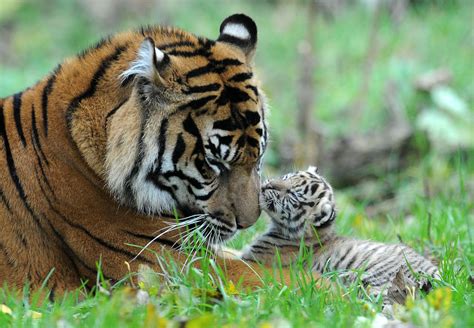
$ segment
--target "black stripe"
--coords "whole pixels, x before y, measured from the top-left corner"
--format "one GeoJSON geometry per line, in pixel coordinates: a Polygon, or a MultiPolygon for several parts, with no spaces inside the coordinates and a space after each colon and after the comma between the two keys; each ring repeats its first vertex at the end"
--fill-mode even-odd
{"type": "Polygon", "coordinates": [[[346,266],[347,269],[350,269],[353,263],[357,260],[358,256],[357,255],[359,254],[355,253],[357,254],[354,254],[352,258],[350,260],[346,266]]]}
{"type": "Polygon", "coordinates": [[[176,41],[178,42],[173,42],[161,44],[157,45],[157,48],[161,50],[165,50],[169,48],[174,48],[178,47],[187,46],[193,47],[197,45],[196,44],[192,42],[188,41],[176,41]]]}
{"type": "Polygon", "coordinates": [[[125,101],[120,102],[117,106],[107,113],[106,118],[106,122],[108,122],[109,118],[115,114],[123,105],[128,99],[123,100],[125,101]]]}
{"type": "Polygon", "coordinates": [[[2,202],[5,206],[9,213],[12,213],[9,202],[8,201],[4,194],[2,189],[0,189],[0,198],[2,202]]]}
{"type": "Polygon", "coordinates": [[[177,139],[174,150],[173,151],[172,157],[172,161],[175,165],[176,164],[180,161],[179,160],[185,151],[186,147],[186,145],[182,136],[182,133],[179,133],[177,139]]]}
{"type": "MultiPolygon", "coordinates": [[[[32,141],[33,147],[37,160],[43,179],[43,180],[53,196],[54,197],[56,198],[55,194],[52,187],[51,186],[48,179],[47,179],[40,155],[40,149],[39,141],[36,128],[36,122],[33,108],[32,111],[32,128],[33,126],[31,139],[32,141]],[[36,133],[33,132],[36,131],[36,133]]],[[[45,156],[44,155],[41,150],[41,153],[46,161],[46,162],[48,166],[48,163],[45,156]]],[[[42,187],[40,183],[40,187],[42,190],[42,187]]],[[[35,169],[36,171],[36,166],[35,169]]]]}
{"type": "Polygon", "coordinates": [[[246,140],[248,145],[255,148],[258,148],[259,144],[259,141],[252,137],[249,136],[248,135],[246,140]]]}
{"type": "Polygon", "coordinates": [[[124,232],[136,238],[142,239],[147,241],[148,242],[154,239],[154,242],[158,242],[159,243],[170,247],[173,249],[179,249],[181,245],[178,239],[178,241],[173,241],[168,239],[162,238],[157,238],[154,236],[149,236],[144,234],[136,233],[129,231],[125,230],[121,230],[124,232]]]}
{"type": "Polygon", "coordinates": [[[208,102],[218,97],[215,95],[211,95],[209,96],[197,99],[190,101],[189,102],[179,106],[178,109],[178,110],[182,110],[190,108],[193,109],[198,109],[205,106],[208,102]]]}
{"type": "Polygon", "coordinates": [[[32,118],[32,137],[33,143],[36,143],[37,150],[36,148],[35,151],[39,152],[41,155],[47,166],[49,166],[49,162],[42,149],[42,147],[40,143],[40,140],[36,124],[36,119],[34,111],[34,105],[32,105],[32,110],[31,114],[32,118]]]}
{"type": "MultiPolygon", "coordinates": [[[[79,271],[76,264],[76,260],[85,268],[91,272],[94,274],[92,275],[97,275],[97,271],[95,268],[88,265],[74,252],[70,245],[69,245],[61,234],[55,228],[49,221],[46,221],[53,232],[56,236],[60,243],[60,244],[64,246],[63,250],[65,251],[65,254],[72,263],[76,272],[80,272],[79,271]]],[[[50,209],[53,209],[53,206],[48,196],[44,191],[40,183],[40,188],[41,188],[50,209]]]]}
{"type": "Polygon", "coordinates": [[[247,73],[243,72],[244,73],[239,73],[231,77],[228,81],[233,82],[242,82],[252,78],[253,74],[251,72],[247,73]]]}
{"type": "Polygon", "coordinates": [[[82,59],[92,52],[96,50],[98,50],[111,41],[111,37],[109,36],[108,36],[101,39],[97,42],[95,44],[79,53],[78,57],[82,59]]]}
{"type": "Polygon", "coordinates": [[[183,129],[188,133],[194,136],[195,138],[195,145],[192,154],[200,154],[204,153],[204,146],[203,142],[202,137],[198,128],[191,116],[190,113],[187,118],[183,121],[183,129]]]}
{"type": "Polygon", "coordinates": [[[273,245],[270,247],[257,244],[255,244],[251,245],[252,250],[253,249],[257,249],[266,250],[272,249],[276,247],[276,245],[273,245]]]}
{"type": "Polygon", "coordinates": [[[130,74],[126,76],[126,78],[121,81],[121,87],[126,87],[135,79],[136,75],[137,74],[130,74]]]}
{"type": "Polygon", "coordinates": [[[161,173],[161,169],[163,162],[163,157],[166,146],[166,134],[168,126],[168,119],[163,119],[163,121],[161,122],[158,139],[158,156],[157,160],[158,164],[157,171],[156,169],[155,173],[161,173]]]}
{"type": "Polygon", "coordinates": [[[185,94],[200,93],[208,92],[212,91],[216,91],[220,89],[221,87],[222,86],[218,83],[214,83],[210,84],[190,87],[188,89],[184,91],[185,94]]]}
{"type": "Polygon", "coordinates": [[[5,121],[4,116],[3,107],[0,107],[0,134],[4,141],[5,154],[8,168],[10,176],[13,182],[21,200],[27,210],[33,218],[35,223],[39,229],[43,230],[42,226],[41,226],[39,217],[34,213],[27,200],[27,197],[17,173],[14,161],[9,142],[5,126],[5,121]]]}
{"type": "Polygon", "coordinates": [[[4,244],[0,242],[0,248],[3,254],[7,261],[7,263],[10,267],[15,268],[16,266],[16,265],[15,261],[13,261],[9,251],[8,250],[4,244]]]}
{"type": "Polygon", "coordinates": [[[258,124],[261,120],[261,117],[259,113],[251,110],[248,110],[244,112],[245,118],[246,119],[248,124],[254,126],[258,124]]]}
{"type": "Polygon", "coordinates": [[[135,196],[132,191],[132,181],[137,175],[142,164],[143,159],[145,154],[144,153],[144,144],[143,140],[145,125],[145,120],[143,117],[141,121],[140,131],[140,135],[137,143],[138,153],[135,160],[133,167],[129,174],[125,179],[125,192],[130,201],[134,200],[135,196]]]}
{"type": "Polygon", "coordinates": [[[344,255],[339,259],[338,260],[337,262],[333,264],[333,268],[335,269],[339,269],[339,264],[343,263],[343,262],[353,249],[354,247],[354,245],[351,245],[344,255]]]}
{"type": "Polygon", "coordinates": [[[238,60],[234,59],[225,59],[219,61],[215,60],[211,60],[208,65],[196,68],[190,71],[186,74],[186,78],[188,79],[210,73],[220,73],[224,72],[227,67],[232,66],[239,66],[244,64],[238,60]]]}
{"type": "Polygon", "coordinates": [[[69,105],[67,111],[66,116],[66,120],[68,128],[71,129],[71,125],[74,113],[82,100],[92,97],[95,93],[98,85],[102,78],[105,74],[107,70],[112,64],[112,63],[118,59],[122,52],[126,50],[127,46],[123,45],[124,46],[117,47],[113,53],[108,56],[104,59],[102,61],[98,68],[91,79],[91,82],[88,88],[82,93],[78,96],[73,99],[69,105]]]}
{"type": "Polygon", "coordinates": [[[213,124],[213,129],[218,129],[226,131],[233,131],[237,129],[238,129],[238,127],[235,123],[233,119],[229,117],[223,120],[215,121],[213,124]]]}
{"type": "MultiPolygon", "coordinates": [[[[375,254],[374,253],[382,248],[384,248],[387,246],[385,245],[379,245],[369,251],[366,251],[361,260],[361,263],[364,264],[364,262],[368,261],[371,256],[375,254]]],[[[367,262],[367,266],[363,269],[366,271],[372,270],[374,267],[381,263],[379,260],[378,262],[375,258],[370,264],[370,266],[367,262]]],[[[367,246],[370,247],[370,244],[367,246]]]]}
{"type": "Polygon", "coordinates": [[[283,240],[289,242],[287,243],[278,243],[278,245],[266,240],[259,240],[260,243],[263,243],[269,245],[273,247],[284,248],[299,248],[300,246],[299,241],[298,244],[295,244],[294,241],[290,240],[282,239],[283,240]]]}
{"type": "Polygon", "coordinates": [[[23,132],[22,125],[21,117],[22,97],[23,93],[19,92],[13,96],[13,111],[16,128],[23,146],[24,147],[26,147],[26,140],[23,132]]]}
{"type": "Polygon", "coordinates": [[[277,231],[276,231],[273,230],[269,232],[264,235],[274,239],[278,239],[287,241],[287,237],[286,239],[285,236],[282,235],[277,231]]]}
{"type": "Polygon", "coordinates": [[[223,106],[229,102],[236,103],[244,102],[252,98],[244,91],[241,90],[241,89],[228,86],[225,86],[219,97],[216,101],[216,102],[219,106],[223,106]]]}
{"type": "Polygon", "coordinates": [[[188,79],[196,77],[210,73],[214,73],[215,66],[209,64],[208,65],[196,68],[190,71],[186,74],[186,79],[188,79]]]}
{"type": "Polygon", "coordinates": [[[50,93],[51,95],[53,85],[56,79],[57,74],[62,66],[58,66],[53,73],[49,78],[44,89],[43,88],[42,97],[42,113],[43,125],[45,136],[49,135],[48,134],[48,100],[50,93]]]}
{"type": "MultiPolygon", "coordinates": [[[[71,227],[75,228],[81,231],[97,243],[108,249],[113,252],[122,254],[130,257],[130,259],[134,258],[137,254],[134,253],[125,249],[120,248],[104,240],[93,234],[88,230],[82,226],[70,220],[60,212],[50,203],[50,207],[52,211],[71,227]]],[[[136,257],[143,261],[150,264],[154,264],[154,262],[141,255],[136,257]]]]}
{"type": "Polygon", "coordinates": [[[199,49],[190,51],[182,50],[172,50],[167,52],[167,54],[174,56],[187,58],[199,56],[206,57],[210,54],[207,50],[201,48],[199,49]]]}
{"type": "Polygon", "coordinates": [[[259,93],[257,87],[256,87],[252,85],[247,85],[246,88],[251,90],[255,95],[258,98],[259,93]]]}
{"type": "Polygon", "coordinates": [[[391,263],[385,263],[390,266],[385,266],[381,268],[379,270],[372,273],[366,271],[367,276],[368,277],[364,278],[364,283],[369,284],[375,287],[378,286],[382,285],[388,282],[389,281],[380,281],[376,284],[374,280],[377,280],[384,276],[386,277],[390,277],[390,275],[394,273],[399,270],[400,265],[399,265],[398,261],[394,261],[391,263]],[[393,269],[396,269],[395,272],[394,271],[393,269]]]}
{"type": "Polygon", "coordinates": [[[65,241],[63,236],[51,225],[52,230],[53,232],[59,240],[64,247],[63,249],[66,255],[70,260],[74,266],[74,268],[78,273],[79,271],[77,267],[76,262],[76,261],[85,268],[91,272],[95,275],[97,275],[97,270],[93,267],[90,266],[83,261],[72,249],[69,244],[65,241]]]}
{"type": "MultiPolygon", "coordinates": [[[[197,200],[204,201],[208,201],[213,195],[217,190],[217,188],[215,188],[208,193],[204,195],[194,195],[194,196],[197,200]]],[[[232,231],[229,232],[233,232],[233,229],[232,231]]]]}
{"type": "MultiPolygon", "coordinates": [[[[44,180],[41,180],[39,177],[38,171],[36,167],[35,168],[35,176],[38,182],[38,184],[42,193],[49,202],[49,199],[45,189],[43,186],[44,180]]],[[[56,197],[53,191],[51,189],[50,191],[51,193],[55,200],[56,200],[56,197]]]]}
{"type": "Polygon", "coordinates": [[[178,170],[174,171],[172,171],[161,173],[164,178],[169,180],[172,177],[176,177],[183,181],[187,181],[190,185],[196,189],[200,190],[204,188],[204,187],[200,181],[194,178],[187,175],[182,171],[178,170]]]}

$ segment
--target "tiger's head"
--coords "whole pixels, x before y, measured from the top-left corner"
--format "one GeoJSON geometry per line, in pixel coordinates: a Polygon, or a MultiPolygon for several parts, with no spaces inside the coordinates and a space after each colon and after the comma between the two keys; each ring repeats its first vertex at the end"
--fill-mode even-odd
{"type": "Polygon", "coordinates": [[[204,224],[220,236],[218,242],[228,239],[239,229],[252,225],[260,216],[259,197],[260,185],[259,181],[260,167],[267,140],[267,133],[265,121],[265,99],[258,86],[252,67],[252,57],[255,51],[257,39],[257,28],[253,20],[241,13],[225,18],[220,27],[220,34],[216,41],[198,37],[180,30],[156,27],[141,31],[144,36],[136,51],[135,57],[120,77],[122,85],[131,85],[131,95],[110,118],[107,124],[107,144],[105,177],[108,187],[120,201],[142,212],[154,215],[172,214],[175,209],[182,218],[204,213],[204,224]]]}
{"type": "Polygon", "coordinates": [[[298,240],[304,237],[313,237],[316,229],[323,229],[332,225],[336,215],[334,196],[332,188],[322,176],[318,172],[318,168],[311,166],[305,171],[300,171],[288,174],[280,178],[276,178],[265,181],[262,186],[261,196],[261,204],[262,208],[271,217],[272,223],[279,232],[288,238],[294,240],[298,240]]]}

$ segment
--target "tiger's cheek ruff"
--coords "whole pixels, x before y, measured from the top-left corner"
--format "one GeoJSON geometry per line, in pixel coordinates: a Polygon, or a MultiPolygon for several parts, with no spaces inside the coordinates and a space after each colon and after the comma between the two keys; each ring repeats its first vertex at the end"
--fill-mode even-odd
{"type": "Polygon", "coordinates": [[[158,143],[156,139],[156,131],[165,132],[168,123],[166,119],[156,120],[161,123],[159,127],[153,124],[147,126],[143,121],[143,114],[133,106],[133,95],[131,100],[123,106],[115,116],[111,119],[106,158],[106,180],[109,188],[119,201],[124,204],[135,207],[141,212],[148,213],[171,212],[176,205],[174,200],[169,193],[157,189],[153,183],[148,180],[147,173],[155,168],[157,159],[160,152],[158,143]]]}

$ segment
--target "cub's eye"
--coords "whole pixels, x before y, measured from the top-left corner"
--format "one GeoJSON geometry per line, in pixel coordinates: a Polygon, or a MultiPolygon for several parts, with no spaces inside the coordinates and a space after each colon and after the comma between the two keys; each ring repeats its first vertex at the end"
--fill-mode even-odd
{"type": "Polygon", "coordinates": [[[283,176],[282,179],[283,180],[288,180],[292,175],[291,174],[287,174],[283,176]]]}

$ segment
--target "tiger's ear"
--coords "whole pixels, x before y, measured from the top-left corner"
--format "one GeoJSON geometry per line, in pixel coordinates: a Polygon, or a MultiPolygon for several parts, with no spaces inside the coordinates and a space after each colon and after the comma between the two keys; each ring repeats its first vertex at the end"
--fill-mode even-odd
{"type": "Polygon", "coordinates": [[[139,77],[145,78],[158,85],[164,84],[163,75],[170,63],[170,59],[168,55],[157,48],[155,46],[153,39],[148,37],[140,44],[136,59],[131,63],[129,68],[121,74],[122,83],[132,78],[139,77]]]}
{"type": "Polygon", "coordinates": [[[217,41],[228,43],[238,47],[244,52],[247,58],[247,62],[251,60],[255,52],[257,40],[257,27],[254,21],[249,17],[243,14],[235,14],[228,17],[221,23],[220,30],[220,34],[217,41]]]}

